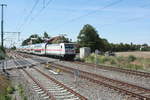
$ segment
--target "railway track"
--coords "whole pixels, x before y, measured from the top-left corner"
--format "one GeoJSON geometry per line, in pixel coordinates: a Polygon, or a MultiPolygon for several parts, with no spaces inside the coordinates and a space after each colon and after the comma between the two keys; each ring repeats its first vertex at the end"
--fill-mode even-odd
{"type": "MultiPolygon", "coordinates": [[[[51,65],[55,68],[58,68],[65,72],[69,73],[73,75],[75,74],[73,73],[77,70],[78,70],[80,74],[79,73],[79,77],[84,78],[82,79],[86,79],[90,81],[98,84],[103,85],[110,88],[120,92],[124,93],[128,95],[132,95],[130,96],[135,97],[141,100],[150,100],[150,89],[148,89],[138,86],[127,83],[121,81],[113,80],[115,79],[106,78],[106,77],[91,73],[80,70],[73,68],[68,67],[57,64],[53,64],[51,65]]],[[[113,69],[108,69],[111,70],[113,69]]],[[[128,73],[131,74],[133,73],[128,73]]],[[[136,73],[135,75],[137,75],[136,73]]]]}
{"type": "MultiPolygon", "coordinates": [[[[50,100],[48,99],[53,100],[86,100],[88,99],[84,97],[70,88],[66,86],[60,82],[51,77],[40,70],[34,67],[31,68],[27,70],[28,69],[22,69],[24,73],[26,73],[27,76],[31,79],[33,83],[32,82],[33,87],[35,90],[36,91],[40,94],[40,97],[44,98],[42,99],[50,100]]],[[[14,62],[18,65],[19,65],[20,62],[14,62]]]]}
{"type": "Polygon", "coordinates": [[[120,92],[122,92],[128,95],[132,95],[130,96],[138,98],[142,100],[150,100],[150,89],[145,88],[138,86],[127,83],[120,81],[109,78],[95,74],[84,71],[78,69],[72,68],[65,66],[57,64],[53,64],[55,63],[51,64],[52,67],[62,70],[64,72],[66,72],[70,74],[74,75],[75,71],[78,71],[79,75],[78,76],[84,79],[86,79],[90,81],[98,84],[103,85],[110,88],[120,92]]]}
{"type": "MultiPolygon", "coordinates": [[[[86,65],[86,66],[94,68],[92,67],[95,67],[101,69],[113,71],[115,71],[128,74],[139,76],[147,78],[150,78],[150,73],[146,72],[139,71],[135,70],[125,69],[117,67],[108,66],[102,65],[98,65],[91,63],[85,63],[77,61],[72,61],[74,62],[70,61],[66,61],[68,62],[76,64],[86,65]]],[[[30,55],[26,54],[18,54],[25,57],[32,57],[30,55]]]]}
{"type": "Polygon", "coordinates": [[[88,66],[89,67],[95,67],[101,69],[113,71],[116,71],[128,74],[137,75],[143,77],[150,78],[150,73],[146,72],[137,71],[135,70],[125,69],[117,67],[107,66],[102,65],[98,65],[90,63],[86,63],[75,61],[73,62],[69,62],[72,63],[79,64],[88,66]]]}

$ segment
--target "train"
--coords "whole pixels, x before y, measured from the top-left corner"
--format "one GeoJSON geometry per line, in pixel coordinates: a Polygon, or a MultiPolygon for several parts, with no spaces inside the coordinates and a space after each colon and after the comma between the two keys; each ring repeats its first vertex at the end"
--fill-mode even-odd
{"type": "Polygon", "coordinates": [[[48,56],[55,57],[68,60],[72,60],[74,59],[76,55],[75,44],[71,43],[65,43],[51,44],[45,43],[41,43],[39,44],[35,44],[23,46],[19,46],[21,47],[17,48],[17,51],[25,53],[33,54],[41,56],[48,56]]]}

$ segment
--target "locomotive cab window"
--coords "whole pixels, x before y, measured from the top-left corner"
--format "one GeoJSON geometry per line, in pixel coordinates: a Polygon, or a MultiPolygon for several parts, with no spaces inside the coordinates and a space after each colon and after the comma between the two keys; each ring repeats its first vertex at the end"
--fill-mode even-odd
{"type": "Polygon", "coordinates": [[[74,45],[72,44],[66,44],[65,47],[67,49],[73,49],[74,47],[74,45]]]}

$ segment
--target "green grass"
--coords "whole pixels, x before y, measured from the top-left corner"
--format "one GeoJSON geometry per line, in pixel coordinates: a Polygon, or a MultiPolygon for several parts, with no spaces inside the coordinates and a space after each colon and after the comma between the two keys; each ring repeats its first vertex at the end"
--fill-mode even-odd
{"type": "Polygon", "coordinates": [[[91,54],[91,55],[85,58],[84,59],[85,62],[99,64],[99,65],[103,64],[104,65],[108,65],[118,67],[130,69],[137,70],[150,70],[150,58],[139,58],[132,55],[131,55],[127,57],[119,56],[120,57],[112,56],[106,56],[91,54]]]}
{"type": "Polygon", "coordinates": [[[11,85],[10,80],[8,80],[5,76],[1,75],[0,76],[0,100],[11,100],[11,93],[13,93],[13,91],[14,91],[12,86],[11,85]]]}
{"type": "Polygon", "coordinates": [[[11,100],[11,96],[10,96],[7,94],[0,94],[0,100],[11,100]]]}
{"type": "Polygon", "coordinates": [[[17,87],[17,91],[18,90],[20,95],[22,98],[22,100],[27,100],[27,97],[25,95],[24,89],[22,85],[20,83],[17,87]]]}

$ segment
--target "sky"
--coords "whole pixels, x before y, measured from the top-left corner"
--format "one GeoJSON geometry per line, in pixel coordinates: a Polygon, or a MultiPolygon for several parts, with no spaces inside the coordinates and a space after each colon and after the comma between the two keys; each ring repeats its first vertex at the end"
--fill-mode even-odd
{"type": "Polygon", "coordinates": [[[21,32],[19,40],[17,34],[7,33],[5,35],[5,45],[7,46],[15,44],[19,44],[23,40],[30,36],[32,34],[37,34],[42,35],[45,31],[51,36],[57,36],[61,34],[66,34],[68,38],[71,38],[75,42],[79,33],[85,24],[90,24],[97,30],[100,37],[102,38],[106,38],[109,42],[114,43],[130,43],[132,42],[136,44],[141,44],[146,43],[150,45],[150,24],[149,20],[150,16],[150,0],[0,0],[0,4],[7,4],[7,7],[4,8],[4,32],[21,32]]]}

